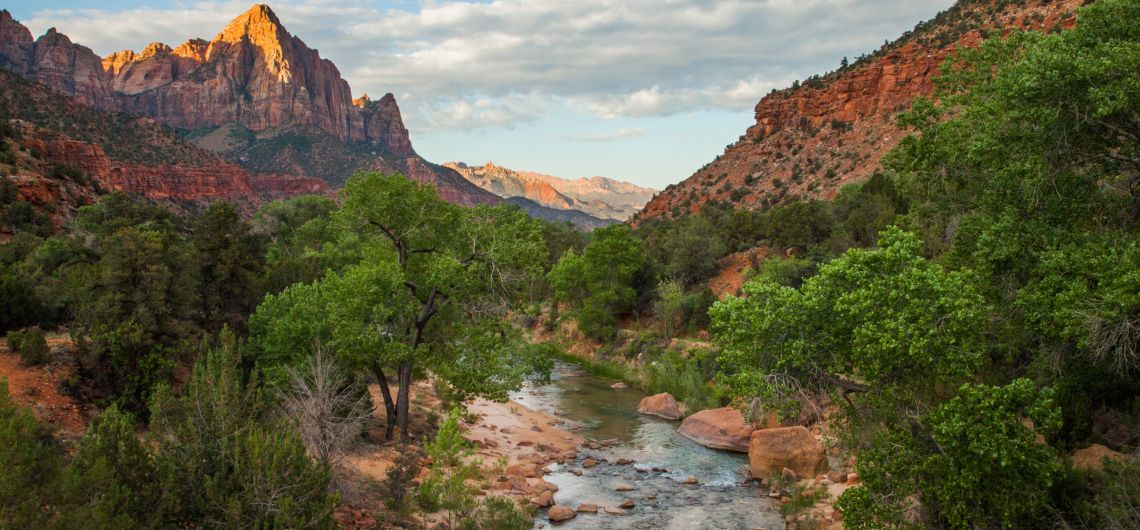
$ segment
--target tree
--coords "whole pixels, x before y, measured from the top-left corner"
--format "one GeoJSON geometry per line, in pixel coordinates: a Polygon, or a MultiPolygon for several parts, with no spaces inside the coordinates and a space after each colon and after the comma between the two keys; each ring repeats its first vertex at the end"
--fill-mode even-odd
{"type": "Polygon", "coordinates": [[[670,279],[658,281],[657,298],[655,305],[655,314],[661,322],[665,332],[666,339],[671,339],[676,332],[678,320],[682,315],[684,292],[679,281],[670,279]]]}
{"type": "Polygon", "coordinates": [[[711,308],[714,336],[723,350],[718,360],[734,393],[744,396],[769,395],[785,390],[788,380],[803,387],[833,389],[846,400],[852,394],[859,394],[859,406],[848,400],[848,412],[853,418],[869,410],[873,419],[912,415],[933,401],[942,385],[962,380],[983,363],[984,355],[980,332],[985,322],[984,304],[970,272],[948,271],[920,256],[921,241],[913,235],[892,227],[880,235],[879,250],[851,249],[841,257],[821,266],[818,274],[805,280],[799,289],[783,286],[762,277],[745,285],[745,298],[729,297],[711,308]]]}
{"type": "Polygon", "coordinates": [[[634,278],[644,261],[640,240],[633,237],[629,227],[617,224],[595,230],[590,242],[580,256],[571,250],[566,253],[547,276],[558,300],[567,302],[576,308],[580,329],[589,336],[597,338],[609,338],[616,332],[616,316],[632,309],[636,293],[632,286],[634,278]]]}
{"type": "Polygon", "coordinates": [[[210,333],[218,333],[225,325],[235,330],[244,330],[246,318],[254,309],[262,294],[260,280],[264,266],[264,248],[261,240],[253,235],[249,226],[229,202],[219,201],[211,204],[191,222],[188,240],[197,290],[194,298],[198,305],[195,318],[201,328],[210,333]]]}
{"type": "Polygon", "coordinates": [[[0,453],[0,526],[7,528],[43,528],[50,519],[50,513],[45,513],[41,508],[59,500],[59,482],[63,467],[60,452],[48,428],[31,415],[29,411],[16,405],[9,394],[7,380],[0,380],[0,444],[5,448],[0,453]]]}
{"type": "Polygon", "coordinates": [[[397,426],[409,438],[409,394],[415,370],[429,369],[450,384],[460,397],[479,395],[505,399],[507,390],[518,386],[529,367],[519,362],[509,330],[501,317],[520,301],[529,280],[540,273],[546,250],[537,224],[519,210],[500,207],[461,208],[439,199],[434,188],[397,176],[363,173],[350,180],[346,187],[344,205],[335,216],[345,236],[357,239],[363,247],[361,263],[313,284],[294,286],[276,297],[268,297],[250,321],[259,357],[268,366],[282,362],[302,362],[317,342],[328,345],[349,364],[374,375],[379,383],[389,426],[388,437],[397,426]],[[389,390],[389,372],[394,368],[397,392],[394,397],[389,390]]]}
{"type": "Polygon", "coordinates": [[[1061,476],[1062,465],[1054,449],[1041,440],[1057,432],[1061,424],[1060,410],[1052,400],[1050,390],[1040,390],[1029,379],[1017,379],[1005,387],[963,384],[954,398],[925,415],[921,421],[891,429],[859,456],[858,469],[863,486],[849,490],[839,500],[846,526],[853,528],[881,528],[893,525],[918,528],[931,526],[958,529],[989,528],[1038,528],[1048,525],[1047,512],[1052,486],[1061,476]],[[920,507],[926,518],[925,524],[905,521],[904,513],[920,507]],[[915,503],[911,495],[917,495],[921,503],[915,503]]]}
{"type": "Polygon", "coordinates": [[[1140,393],[1135,374],[1140,333],[1140,279],[1136,274],[1137,222],[1140,218],[1140,95],[1135,74],[1140,65],[1140,4],[1125,0],[1105,0],[1081,8],[1075,28],[1053,35],[1021,31],[988,40],[978,49],[964,52],[945,68],[939,84],[938,103],[920,101],[900,122],[922,133],[905,139],[885,160],[912,205],[905,224],[925,235],[927,253],[946,253],[943,261],[952,267],[968,267],[982,275],[981,289],[991,305],[1011,310],[998,312],[989,328],[994,357],[1009,371],[1022,371],[1055,388],[1066,419],[1063,436],[1077,442],[1089,434],[1092,411],[1102,407],[1127,408],[1140,393]]]}
{"type": "Polygon", "coordinates": [[[265,416],[266,406],[255,374],[246,375],[242,372],[240,349],[231,332],[223,331],[220,347],[208,351],[199,358],[188,381],[178,397],[166,386],[159,386],[152,403],[149,425],[158,449],[156,465],[167,526],[201,525],[248,528],[267,527],[288,527],[335,528],[332,512],[336,501],[328,492],[331,476],[327,467],[310,459],[300,438],[284,423],[265,416]]]}

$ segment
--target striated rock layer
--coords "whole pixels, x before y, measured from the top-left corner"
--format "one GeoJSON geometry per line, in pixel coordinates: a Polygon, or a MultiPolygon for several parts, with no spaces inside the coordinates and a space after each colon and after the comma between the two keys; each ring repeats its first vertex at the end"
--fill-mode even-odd
{"type": "Polygon", "coordinates": [[[332,188],[322,180],[304,177],[276,175],[254,176],[239,166],[223,162],[208,163],[194,166],[177,164],[149,165],[111,160],[99,145],[73,139],[63,134],[19,121],[21,147],[28,152],[38,154],[42,163],[37,175],[48,175],[51,167],[61,166],[78,171],[91,181],[92,186],[83,186],[80,191],[66,191],[77,186],[66,186],[60,179],[40,178],[28,171],[17,171],[12,178],[25,196],[21,198],[39,206],[66,204],[66,208],[46,208],[60,212],[60,222],[80,206],[94,201],[98,191],[121,191],[169,206],[176,211],[183,211],[218,200],[229,200],[243,212],[250,213],[266,201],[310,193],[334,196],[332,188]]]}
{"type": "MultiPolygon", "coordinates": [[[[211,40],[192,39],[176,47],[152,42],[141,52],[119,51],[102,58],[53,29],[37,39],[5,10],[0,10],[0,67],[48,86],[83,103],[105,110],[144,114],[176,129],[207,132],[229,126],[254,135],[240,150],[216,149],[231,160],[265,173],[263,164],[275,168],[268,173],[289,173],[341,183],[357,169],[395,170],[417,180],[436,185],[444,199],[466,205],[500,202],[498,197],[471,184],[453,171],[424,161],[414,150],[393,94],[374,100],[364,96],[353,100],[350,88],[334,64],[287,31],[269,7],[260,3],[234,19],[211,40]],[[341,143],[341,148],[304,152],[309,139],[287,136],[296,130],[317,131],[341,143]],[[247,152],[256,152],[255,160],[246,156],[247,152]]],[[[187,176],[188,182],[208,188],[212,185],[200,176],[187,176]]],[[[180,195],[172,181],[161,194],[180,195]]],[[[223,179],[223,172],[212,173],[223,179]]]]}
{"type": "Polygon", "coordinates": [[[864,180],[881,167],[880,158],[907,134],[895,125],[896,114],[907,109],[916,97],[933,95],[940,65],[959,48],[977,46],[985,36],[1010,28],[1049,30],[1072,26],[1080,0],[1033,0],[998,3],[987,0],[960,0],[956,5],[870,56],[855,62],[851,66],[782,91],[776,91],[763,98],[755,107],[755,124],[717,158],[677,185],[670,186],[648,203],[633,221],[694,213],[707,201],[725,201],[742,207],[761,208],[795,199],[819,198],[830,199],[845,184],[864,180]]]}

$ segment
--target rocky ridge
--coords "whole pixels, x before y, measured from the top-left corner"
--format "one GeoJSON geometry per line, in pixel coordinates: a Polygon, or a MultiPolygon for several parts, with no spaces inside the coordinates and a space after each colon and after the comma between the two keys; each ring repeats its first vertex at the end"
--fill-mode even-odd
{"type": "Polygon", "coordinates": [[[173,128],[188,131],[191,138],[205,137],[219,128],[234,128],[240,140],[217,151],[231,162],[260,173],[289,174],[320,178],[337,185],[359,168],[395,172],[436,185],[444,199],[466,205],[501,202],[498,197],[473,185],[450,170],[425,161],[414,150],[394,97],[390,93],[375,101],[365,95],[354,99],[335,65],[287,31],[271,8],[261,3],[234,19],[211,40],[192,39],[176,47],[152,42],[141,52],[119,51],[102,58],[53,29],[37,39],[5,10],[0,10],[0,68],[48,86],[87,105],[104,110],[146,115],[173,128]]]}
{"type": "Polygon", "coordinates": [[[755,106],[755,122],[738,141],[727,146],[724,153],[682,182],[667,188],[647,204],[633,222],[656,217],[681,215],[698,212],[703,203],[722,200],[740,207],[762,208],[796,199],[831,199],[843,185],[864,180],[881,168],[881,158],[908,133],[895,125],[895,117],[917,98],[933,95],[940,65],[959,48],[977,46],[986,36],[1014,28],[1049,31],[1071,26],[1080,0],[1026,0],[1022,2],[995,2],[988,0],[960,0],[956,5],[892,43],[842,69],[766,96],[755,106]]]}
{"type": "Polygon", "coordinates": [[[561,210],[576,210],[600,219],[621,221],[627,219],[635,213],[652,197],[656,190],[604,177],[569,179],[533,172],[512,170],[489,162],[481,166],[471,166],[461,162],[450,162],[443,165],[455,171],[474,184],[503,198],[523,197],[540,205],[561,210]]]}

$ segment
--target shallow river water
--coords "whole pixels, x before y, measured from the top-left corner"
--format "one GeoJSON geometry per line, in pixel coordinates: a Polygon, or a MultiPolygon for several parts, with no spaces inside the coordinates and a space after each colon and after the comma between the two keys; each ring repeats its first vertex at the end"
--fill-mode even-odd
{"type": "MultiPolygon", "coordinates": [[[[637,406],[643,394],[633,389],[613,390],[610,382],[589,374],[574,364],[557,363],[549,385],[528,385],[512,396],[513,401],[565,420],[563,427],[597,441],[615,440],[614,446],[580,450],[578,462],[558,467],[544,479],[559,486],[555,502],[575,509],[581,502],[599,505],[598,515],[584,514],[555,526],[559,528],[620,529],[707,529],[726,530],[763,528],[773,530],[784,529],[779,503],[762,495],[756,485],[746,479],[747,455],[709,449],[692,442],[676,433],[677,423],[637,414],[637,406]],[[637,504],[623,515],[601,514],[601,507],[618,505],[627,497],[637,504]],[[580,469],[583,458],[592,458],[603,462],[577,476],[570,470],[580,469]],[[614,491],[618,484],[632,485],[636,489],[626,492],[614,491]],[[697,485],[681,484],[687,476],[697,477],[697,485]],[[634,465],[617,465],[616,461],[623,458],[633,460],[634,465]]],[[[535,528],[551,526],[545,516],[539,516],[535,528]]]]}

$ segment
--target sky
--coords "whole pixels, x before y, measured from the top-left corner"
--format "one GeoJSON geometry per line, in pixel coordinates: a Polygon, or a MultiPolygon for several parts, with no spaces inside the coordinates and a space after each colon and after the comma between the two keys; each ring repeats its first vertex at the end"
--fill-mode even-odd
{"type": "MultiPolygon", "coordinates": [[[[871,51],[953,4],[952,0],[502,0],[479,2],[391,0],[289,0],[269,2],[286,29],[335,63],[356,94],[366,92],[376,99],[388,92],[395,94],[416,151],[432,162],[495,163],[506,167],[572,178],[599,175],[657,188],[681,181],[720,154],[755,122],[753,107],[767,92],[836,68],[844,56],[851,59],[871,51]]],[[[5,7],[37,36],[54,27],[102,56],[122,49],[140,50],[155,40],[175,46],[191,38],[211,38],[253,1],[19,0],[5,7]]]]}

